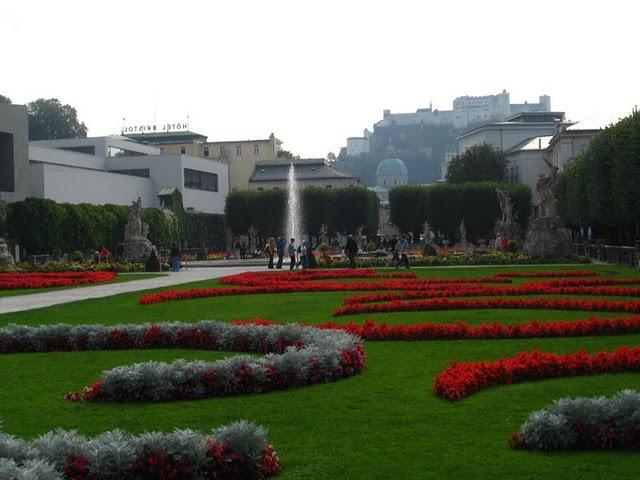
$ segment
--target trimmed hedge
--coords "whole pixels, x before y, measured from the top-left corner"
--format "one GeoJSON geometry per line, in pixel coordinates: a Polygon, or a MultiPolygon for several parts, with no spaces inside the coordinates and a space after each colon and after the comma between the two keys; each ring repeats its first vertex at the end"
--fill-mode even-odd
{"type": "MultiPolygon", "coordinates": [[[[128,207],[108,204],[102,205],[57,203],[49,199],[27,198],[26,200],[12,203],[7,206],[7,228],[10,237],[30,254],[51,253],[54,249],[66,252],[94,250],[103,244],[113,251],[118,243],[123,240],[124,230],[128,215],[128,207]]],[[[143,213],[143,221],[149,225],[149,240],[158,247],[165,247],[178,240],[195,246],[205,243],[210,246],[224,247],[225,230],[224,216],[212,214],[175,212],[156,208],[144,208],[143,213]]]]}
{"type": "Polygon", "coordinates": [[[506,188],[510,193],[518,221],[524,229],[528,222],[531,205],[531,190],[524,184],[502,184],[495,182],[469,182],[460,184],[439,184],[427,186],[399,186],[390,191],[391,222],[404,232],[413,232],[416,239],[422,231],[425,221],[429,223],[430,227],[441,232],[451,240],[455,239],[456,231],[462,219],[464,219],[468,239],[492,238],[495,221],[500,218],[500,211],[495,189],[506,188]]]}
{"type": "MultiPolygon", "coordinates": [[[[319,233],[321,225],[325,224],[330,232],[346,232],[355,233],[359,227],[364,226],[366,232],[376,234],[378,227],[378,213],[379,203],[376,194],[364,188],[351,188],[329,189],[314,187],[307,187],[301,193],[303,224],[305,232],[314,235],[319,233]]],[[[246,191],[232,192],[228,195],[225,212],[228,225],[235,234],[246,233],[251,226],[255,227],[262,236],[275,236],[283,234],[287,197],[287,191],[277,189],[265,191],[246,191]]]]}

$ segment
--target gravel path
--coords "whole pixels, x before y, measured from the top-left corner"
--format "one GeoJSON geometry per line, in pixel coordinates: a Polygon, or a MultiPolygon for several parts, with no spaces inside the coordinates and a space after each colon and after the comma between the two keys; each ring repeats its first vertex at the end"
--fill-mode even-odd
{"type": "Polygon", "coordinates": [[[0,314],[23,311],[94,298],[101,298],[131,292],[172,286],[192,282],[216,278],[245,271],[257,271],[264,270],[264,267],[252,267],[242,266],[238,267],[196,268],[186,270],[176,273],[169,273],[160,277],[123,282],[64,289],[60,290],[47,292],[5,297],[0,297],[0,314]]]}

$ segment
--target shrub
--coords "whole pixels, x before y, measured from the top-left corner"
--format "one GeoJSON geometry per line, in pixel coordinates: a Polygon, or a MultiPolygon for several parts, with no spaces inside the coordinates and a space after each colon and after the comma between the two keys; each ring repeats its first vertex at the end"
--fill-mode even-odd
{"type": "Polygon", "coordinates": [[[531,413],[526,423],[522,425],[519,433],[513,435],[510,443],[513,448],[547,451],[557,451],[577,448],[586,449],[636,449],[640,447],[640,394],[632,390],[624,390],[609,398],[604,397],[586,398],[564,398],[556,401],[549,407],[531,413]]]}

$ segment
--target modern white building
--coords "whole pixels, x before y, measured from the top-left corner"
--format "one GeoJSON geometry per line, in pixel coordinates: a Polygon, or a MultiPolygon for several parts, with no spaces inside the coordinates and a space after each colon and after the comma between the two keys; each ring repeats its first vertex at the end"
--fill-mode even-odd
{"type": "Polygon", "coordinates": [[[552,135],[564,127],[569,126],[573,123],[564,121],[564,112],[532,112],[530,113],[521,113],[510,116],[505,121],[485,123],[462,134],[457,137],[457,154],[462,154],[469,148],[476,145],[487,144],[505,152],[524,140],[547,135],[552,135]]]}
{"type": "MultiPolygon", "coordinates": [[[[29,197],[45,198],[60,202],[102,204],[108,203],[126,205],[140,196],[144,207],[159,207],[161,203],[160,193],[177,189],[182,193],[183,207],[189,211],[220,214],[224,212],[225,200],[229,189],[228,166],[219,161],[182,155],[161,155],[159,148],[141,144],[119,136],[53,140],[30,142],[26,148],[14,148],[12,155],[0,155],[0,177],[13,173],[20,181],[14,182],[12,190],[0,192],[1,196],[11,202],[29,197]]],[[[0,105],[0,138],[10,134],[26,143],[26,109],[21,107],[0,105]],[[13,131],[5,127],[7,123],[13,126],[13,131]]]]}

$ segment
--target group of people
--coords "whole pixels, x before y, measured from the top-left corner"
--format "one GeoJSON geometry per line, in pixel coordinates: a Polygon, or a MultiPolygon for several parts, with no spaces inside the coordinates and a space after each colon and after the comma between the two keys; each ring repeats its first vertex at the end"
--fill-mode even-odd
{"type": "Polygon", "coordinates": [[[271,236],[265,245],[264,252],[268,259],[268,269],[282,269],[285,254],[285,250],[290,260],[289,267],[290,270],[301,268],[314,268],[317,264],[313,253],[313,249],[304,241],[296,247],[294,238],[291,238],[288,245],[282,236],[275,239],[271,236]],[[274,259],[277,255],[277,262],[274,268],[274,259]]]}
{"type": "Polygon", "coordinates": [[[392,254],[391,266],[397,268],[402,264],[405,268],[409,268],[409,261],[408,256],[409,242],[407,236],[403,234],[399,239],[397,235],[395,235],[390,239],[388,240],[387,245],[392,254]]]}

